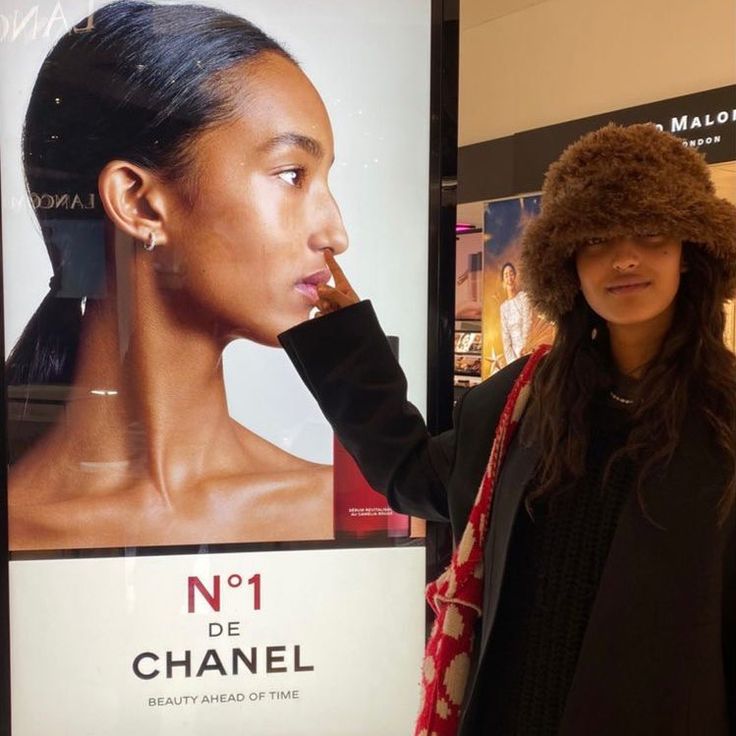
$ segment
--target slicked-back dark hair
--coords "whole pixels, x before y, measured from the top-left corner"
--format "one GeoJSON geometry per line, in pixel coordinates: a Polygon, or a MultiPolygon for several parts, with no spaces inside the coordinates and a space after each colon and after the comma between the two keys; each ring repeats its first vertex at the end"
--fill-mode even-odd
{"type": "Polygon", "coordinates": [[[190,141],[205,129],[230,118],[236,104],[223,81],[227,71],[268,51],[293,60],[278,43],[248,21],[220,10],[191,4],[160,5],[134,0],[119,0],[98,10],[63,36],[47,56],[35,82],[25,120],[22,153],[27,184],[54,271],[49,291],[25,329],[8,360],[5,377],[10,385],[72,382],[81,325],[80,299],[104,296],[104,269],[94,265],[104,261],[104,214],[97,195],[97,177],[109,160],[122,159],[186,183],[191,170],[190,141]],[[78,194],[77,207],[67,205],[78,194]]]}

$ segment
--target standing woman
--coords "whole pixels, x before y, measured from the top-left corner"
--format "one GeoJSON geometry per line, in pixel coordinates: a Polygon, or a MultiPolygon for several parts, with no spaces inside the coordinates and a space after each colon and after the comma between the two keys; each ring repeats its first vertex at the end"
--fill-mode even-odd
{"type": "Polygon", "coordinates": [[[506,298],[500,305],[500,315],[503,349],[507,365],[522,356],[532,322],[532,312],[526,292],[518,288],[516,268],[510,261],[502,265],[501,278],[506,298]]]}
{"type": "MultiPolygon", "coordinates": [[[[9,478],[10,547],[15,550],[325,539],[333,536],[331,468],[296,458],[230,418],[223,379],[222,351],[238,337],[277,348],[277,334],[309,317],[318,284],[329,279],[322,250],[344,251],[347,237],[327,180],[334,152],[331,124],[322,100],[308,78],[280,45],[246,20],[215,9],[191,4],[169,5],[123,0],[104,6],[60,39],[41,66],[29,103],[23,137],[23,161],[29,191],[54,271],[49,290],[12,352],[5,373],[14,396],[22,399],[43,386],[64,387],[65,406],[45,432],[16,450],[9,478]]],[[[258,387],[246,387],[256,408],[258,387]]]]}
{"type": "Polygon", "coordinates": [[[374,486],[384,491],[397,511],[451,522],[457,545],[449,571],[428,591],[439,614],[423,671],[424,699],[416,734],[608,736],[734,736],[736,727],[736,360],[723,344],[724,302],[736,288],[736,206],[716,197],[703,157],[652,125],[610,126],[580,138],[547,171],[541,213],[525,232],[522,258],[530,302],[558,326],[552,349],[518,361],[467,393],[456,409],[454,430],[430,438],[418,411],[405,400],[405,380],[389,351],[369,303],[358,302],[335,264],[336,289],[320,288],[322,319],[293,328],[280,338],[342,440],[374,486]]]}

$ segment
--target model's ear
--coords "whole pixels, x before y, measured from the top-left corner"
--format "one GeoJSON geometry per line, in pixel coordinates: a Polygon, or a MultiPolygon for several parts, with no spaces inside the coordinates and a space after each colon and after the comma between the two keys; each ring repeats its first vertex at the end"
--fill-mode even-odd
{"type": "Polygon", "coordinates": [[[150,243],[152,238],[158,246],[166,244],[166,225],[167,202],[166,193],[160,181],[149,170],[126,161],[116,160],[108,163],[101,172],[98,178],[98,184],[101,200],[107,215],[117,228],[143,243],[150,243]]]}

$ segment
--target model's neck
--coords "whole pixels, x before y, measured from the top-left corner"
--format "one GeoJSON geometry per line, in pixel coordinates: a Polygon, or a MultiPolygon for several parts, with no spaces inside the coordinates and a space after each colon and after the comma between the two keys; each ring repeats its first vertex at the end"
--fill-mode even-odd
{"type": "MultiPolygon", "coordinates": [[[[166,495],[166,490],[192,481],[191,474],[206,464],[210,466],[235,440],[227,409],[221,361],[223,342],[211,327],[198,323],[181,310],[193,309],[176,289],[162,289],[151,262],[135,266],[135,279],[127,279],[120,268],[114,291],[104,300],[90,304],[84,317],[75,374],[73,395],[79,397],[67,407],[66,436],[67,451],[88,462],[136,462],[166,495]]],[[[137,253],[132,256],[136,259],[149,255],[137,253]]]]}

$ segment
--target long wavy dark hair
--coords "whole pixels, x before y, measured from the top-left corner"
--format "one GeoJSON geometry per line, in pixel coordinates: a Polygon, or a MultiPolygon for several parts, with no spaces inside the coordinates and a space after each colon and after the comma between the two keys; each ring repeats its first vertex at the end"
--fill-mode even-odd
{"type": "Polygon", "coordinates": [[[106,298],[106,260],[110,257],[104,245],[110,228],[99,200],[97,177],[107,163],[118,158],[139,165],[181,185],[185,194],[193,192],[191,141],[202,131],[229,118],[242,100],[233,97],[226,72],[269,51],[294,61],[284,48],[249,21],[218,9],[192,4],[162,5],[136,0],[119,0],[97,10],[62,37],[46,57],[35,82],[24,123],[23,159],[29,195],[39,222],[53,270],[49,290],[15,346],[5,367],[8,385],[67,384],[72,382],[82,322],[82,300],[106,298]]]}
{"type": "MultiPolygon", "coordinates": [[[[636,469],[635,486],[642,508],[646,514],[646,501],[641,495],[642,482],[663,468],[674,455],[688,407],[695,401],[703,413],[727,464],[728,480],[719,505],[719,518],[723,522],[736,503],[736,358],[726,346],[723,337],[725,323],[724,304],[728,296],[718,266],[702,248],[686,242],[683,247],[683,259],[687,265],[676,298],[674,319],[659,352],[646,368],[636,390],[636,403],[632,413],[632,429],[624,446],[612,456],[607,468],[622,457],[631,458],[636,469]]],[[[540,482],[528,501],[562,492],[584,473],[590,433],[590,407],[595,395],[614,387],[615,376],[606,324],[578,293],[573,309],[560,319],[552,349],[537,371],[528,412],[531,421],[525,422],[525,437],[545,448],[540,469],[540,482]]]]}

